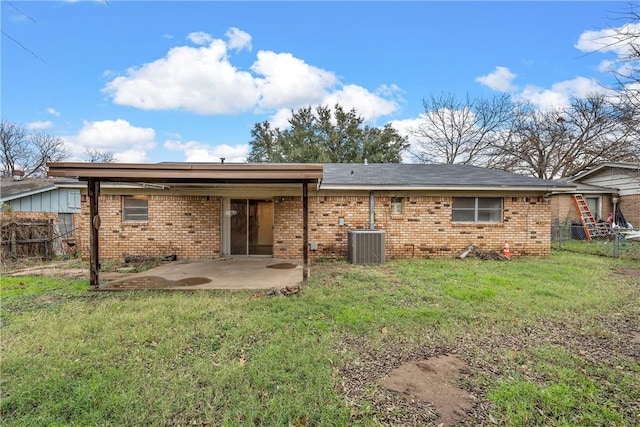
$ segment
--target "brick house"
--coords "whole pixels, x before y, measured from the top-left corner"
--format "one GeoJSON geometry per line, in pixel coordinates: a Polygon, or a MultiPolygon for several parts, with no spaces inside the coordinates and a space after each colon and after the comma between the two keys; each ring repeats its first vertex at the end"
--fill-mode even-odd
{"type": "Polygon", "coordinates": [[[570,178],[568,182],[578,185],[574,192],[560,194],[555,196],[552,205],[552,216],[562,221],[564,218],[577,219],[578,214],[571,200],[571,194],[582,194],[588,203],[591,212],[597,220],[606,220],[614,205],[613,200],[617,199],[617,204],[627,221],[636,228],[640,228],[640,163],[612,162],[606,162],[570,178]]]}
{"type": "MultiPolygon", "coordinates": [[[[465,165],[373,164],[281,165],[165,163],[150,165],[55,163],[50,165],[50,175],[73,176],[85,180],[100,180],[99,195],[95,199],[98,215],[99,256],[116,259],[128,255],[165,256],[175,254],[179,258],[217,258],[225,256],[268,256],[285,259],[346,257],[349,230],[384,230],[386,258],[427,257],[453,258],[473,243],[482,249],[501,251],[505,240],[509,240],[512,255],[547,256],[550,252],[551,214],[549,196],[552,192],[572,191],[574,184],[539,179],[465,165]],[[297,167],[313,168],[313,172],[294,170],[297,167]]],[[[90,247],[90,193],[84,187],[82,198],[82,253],[89,253],[90,247]]]]}

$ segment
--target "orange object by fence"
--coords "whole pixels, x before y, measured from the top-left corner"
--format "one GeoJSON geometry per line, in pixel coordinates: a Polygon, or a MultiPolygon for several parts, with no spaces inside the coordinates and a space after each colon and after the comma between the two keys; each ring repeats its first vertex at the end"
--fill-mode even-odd
{"type": "Polygon", "coordinates": [[[507,258],[511,258],[511,252],[509,246],[508,240],[505,240],[504,245],[503,251],[503,255],[507,257],[507,258]]]}

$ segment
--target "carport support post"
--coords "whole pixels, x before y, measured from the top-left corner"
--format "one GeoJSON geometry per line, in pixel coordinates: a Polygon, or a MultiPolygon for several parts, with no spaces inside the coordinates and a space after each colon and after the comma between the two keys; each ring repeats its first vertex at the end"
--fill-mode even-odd
{"type": "Polygon", "coordinates": [[[308,250],[309,246],[308,237],[308,186],[306,182],[303,182],[302,189],[303,220],[303,282],[307,281],[309,275],[308,256],[308,250]]]}
{"type": "Polygon", "coordinates": [[[97,289],[99,285],[99,236],[100,218],[98,212],[98,200],[100,192],[100,181],[90,178],[88,182],[89,213],[90,221],[90,287],[93,289],[97,289]]]}

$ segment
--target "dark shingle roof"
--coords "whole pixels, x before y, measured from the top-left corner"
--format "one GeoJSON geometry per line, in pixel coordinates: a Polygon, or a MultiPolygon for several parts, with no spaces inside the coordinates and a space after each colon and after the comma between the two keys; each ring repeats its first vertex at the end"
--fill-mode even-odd
{"type": "Polygon", "coordinates": [[[55,189],[57,183],[66,182],[76,182],[76,180],[64,180],[48,178],[29,178],[18,180],[8,177],[2,177],[0,180],[0,198],[4,201],[12,200],[20,197],[52,190],[55,189]]]}
{"type": "Polygon", "coordinates": [[[0,192],[2,199],[13,198],[12,196],[16,196],[24,194],[31,194],[55,188],[55,180],[48,178],[31,178],[19,180],[14,180],[11,178],[3,178],[0,181],[0,192]]]}
{"type": "Polygon", "coordinates": [[[576,185],[560,181],[545,180],[519,175],[504,171],[457,164],[452,165],[442,164],[324,164],[324,175],[321,187],[346,187],[350,186],[373,187],[402,187],[455,188],[474,187],[501,188],[534,187],[543,189],[558,188],[573,189],[576,185]]]}

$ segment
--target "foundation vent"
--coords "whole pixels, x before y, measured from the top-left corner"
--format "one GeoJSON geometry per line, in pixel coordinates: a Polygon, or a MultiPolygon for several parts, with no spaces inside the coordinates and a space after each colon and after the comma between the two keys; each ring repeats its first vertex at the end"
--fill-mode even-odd
{"type": "Polygon", "coordinates": [[[351,263],[356,264],[380,264],[385,262],[385,232],[374,230],[350,230],[348,236],[348,258],[351,263]]]}

